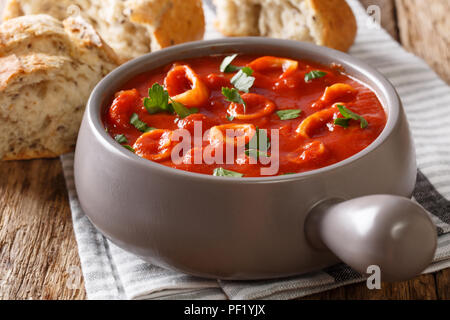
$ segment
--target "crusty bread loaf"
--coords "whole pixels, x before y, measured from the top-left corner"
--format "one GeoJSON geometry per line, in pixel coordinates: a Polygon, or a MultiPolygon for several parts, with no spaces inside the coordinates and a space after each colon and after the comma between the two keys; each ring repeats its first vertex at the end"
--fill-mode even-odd
{"type": "Polygon", "coordinates": [[[220,32],[228,36],[263,36],[312,42],[343,51],[347,51],[353,43],[356,35],[357,25],[352,11],[345,0],[213,0],[217,9],[217,17],[216,26],[220,32]]]}
{"type": "Polygon", "coordinates": [[[108,47],[90,25],[80,18],[70,18],[61,22],[47,15],[31,15],[9,20],[0,25],[0,160],[6,160],[54,157],[69,151],[74,147],[84,108],[91,91],[98,81],[119,64],[119,60],[112,50],[108,47]]]}
{"type": "Polygon", "coordinates": [[[65,19],[68,15],[79,14],[93,25],[108,45],[112,47],[123,61],[137,57],[157,49],[184,42],[203,39],[205,27],[202,0],[57,0],[7,0],[3,17],[5,20],[24,15],[45,13],[51,15],[60,20],[65,19]]]}

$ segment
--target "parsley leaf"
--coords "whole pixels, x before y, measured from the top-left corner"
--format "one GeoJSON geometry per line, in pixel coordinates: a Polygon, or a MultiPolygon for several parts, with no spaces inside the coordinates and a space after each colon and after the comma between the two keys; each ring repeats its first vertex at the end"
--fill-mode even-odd
{"type": "Polygon", "coordinates": [[[306,73],[304,78],[305,82],[310,82],[311,80],[321,78],[327,75],[327,73],[322,71],[316,70],[306,73]]]}
{"type": "Polygon", "coordinates": [[[237,54],[233,54],[233,55],[225,57],[222,62],[220,66],[220,71],[225,73],[229,73],[237,71],[241,69],[241,67],[238,67],[231,64],[231,62],[239,55],[237,54]]]}
{"type": "Polygon", "coordinates": [[[227,170],[223,168],[219,167],[219,168],[214,169],[213,176],[231,177],[243,177],[244,175],[244,174],[228,170],[227,170]]]}
{"type": "Polygon", "coordinates": [[[124,147],[130,151],[134,153],[136,151],[129,145],[123,145],[123,147],[124,147]]]}
{"type": "Polygon", "coordinates": [[[349,124],[350,119],[340,118],[338,118],[334,120],[334,124],[346,128],[350,125],[349,124]]]}
{"type": "Polygon", "coordinates": [[[247,151],[246,149],[244,153],[248,156],[250,156],[256,159],[258,159],[262,157],[268,157],[268,154],[265,152],[258,150],[252,149],[248,149],[247,151]]]}
{"type": "Polygon", "coordinates": [[[299,117],[302,111],[303,110],[297,109],[288,109],[284,110],[280,110],[276,112],[276,113],[280,119],[281,120],[288,120],[295,119],[299,117]]]}
{"type": "Polygon", "coordinates": [[[129,143],[128,142],[128,141],[124,134],[119,134],[114,137],[117,142],[121,144],[129,143]]]}
{"type": "Polygon", "coordinates": [[[235,116],[227,114],[226,118],[231,122],[234,120],[235,116]]]}
{"type": "Polygon", "coordinates": [[[267,134],[267,130],[263,129],[259,129],[257,126],[255,134],[250,141],[246,146],[247,149],[256,149],[262,151],[267,151],[270,147],[270,143],[267,134]]]}
{"type": "Polygon", "coordinates": [[[150,127],[144,122],[140,120],[138,115],[135,113],[134,112],[130,118],[130,124],[131,124],[137,129],[142,132],[148,132],[153,130],[156,128],[150,127]]]}
{"type": "Polygon", "coordinates": [[[248,67],[244,67],[237,73],[235,75],[231,80],[231,84],[233,84],[235,88],[241,91],[248,93],[250,88],[252,87],[255,81],[255,77],[252,77],[253,71],[252,69],[248,67]]]}
{"type": "Polygon", "coordinates": [[[334,122],[335,124],[346,128],[349,124],[349,120],[352,119],[358,121],[360,121],[360,125],[362,129],[365,129],[368,125],[368,123],[366,119],[359,115],[349,110],[349,109],[342,105],[337,105],[338,108],[341,114],[344,118],[336,118],[334,122]]]}
{"type": "Polygon", "coordinates": [[[226,101],[233,102],[244,105],[244,113],[246,108],[246,104],[245,102],[242,98],[238,90],[234,88],[222,87],[222,93],[225,97],[226,101]]]}
{"type": "Polygon", "coordinates": [[[174,101],[169,95],[167,90],[157,83],[155,83],[149,90],[149,97],[144,99],[144,106],[149,114],[153,114],[163,112],[175,113],[182,119],[186,117],[191,114],[199,112],[197,108],[189,108],[185,107],[182,103],[174,101]],[[169,105],[169,101],[171,102],[169,105]]]}
{"type": "Polygon", "coordinates": [[[164,112],[171,111],[168,104],[169,100],[169,95],[167,91],[163,87],[156,82],[148,91],[149,97],[144,99],[144,106],[149,114],[154,114],[160,112],[164,112]]]}
{"type": "Polygon", "coordinates": [[[197,113],[198,113],[198,109],[196,108],[189,108],[185,107],[182,103],[178,102],[175,101],[170,98],[171,102],[170,106],[173,110],[179,117],[181,119],[182,119],[192,114],[197,113]]]}
{"type": "Polygon", "coordinates": [[[248,156],[251,156],[257,159],[261,157],[268,157],[267,152],[270,148],[271,145],[267,135],[267,131],[263,129],[256,128],[256,132],[252,139],[250,141],[246,146],[245,154],[248,156]]]}

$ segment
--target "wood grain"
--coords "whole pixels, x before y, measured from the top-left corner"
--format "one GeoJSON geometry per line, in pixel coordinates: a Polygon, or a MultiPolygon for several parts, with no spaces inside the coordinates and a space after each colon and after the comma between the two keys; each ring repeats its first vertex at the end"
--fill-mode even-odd
{"type": "Polygon", "coordinates": [[[71,221],[70,210],[60,160],[40,160],[16,162],[0,162],[0,299],[84,299],[85,295],[80,269],[79,259],[71,221]]]}
{"type": "Polygon", "coordinates": [[[450,268],[447,268],[447,269],[440,271],[435,274],[436,282],[436,287],[438,295],[438,298],[444,300],[450,300],[450,268]]]}
{"type": "Polygon", "coordinates": [[[438,299],[434,275],[429,274],[427,275],[422,275],[410,281],[391,283],[382,283],[381,289],[368,289],[365,282],[338,288],[332,290],[307,297],[304,299],[313,300],[339,300],[343,299],[350,300],[355,300],[359,299],[368,300],[385,300],[389,299],[404,300],[418,299],[423,300],[434,300],[438,299]]]}
{"type": "Polygon", "coordinates": [[[396,0],[398,23],[400,34],[401,43],[405,48],[421,57],[448,83],[450,83],[450,20],[447,15],[450,13],[450,0],[435,0],[431,1],[417,0],[396,0]]]}

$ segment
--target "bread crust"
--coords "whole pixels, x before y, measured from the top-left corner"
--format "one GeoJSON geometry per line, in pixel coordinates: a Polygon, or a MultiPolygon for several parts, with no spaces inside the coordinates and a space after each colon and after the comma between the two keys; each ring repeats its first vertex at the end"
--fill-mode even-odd
{"type": "Polygon", "coordinates": [[[85,105],[92,89],[101,78],[118,65],[119,59],[89,24],[81,18],[70,18],[62,22],[46,15],[31,15],[9,20],[0,25],[0,120],[2,127],[0,134],[0,160],[18,160],[55,157],[73,150],[85,105]]]}
{"type": "Polygon", "coordinates": [[[25,150],[15,153],[8,153],[3,156],[0,160],[5,161],[27,160],[38,159],[49,159],[58,157],[63,154],[74,151],[75,146],[68,148],[63,148],[57,151],[58,152],[53,152],[49,150],[44,149],[40,150],[25,150]]]}
{"type": "Polygon", "coordinates": [[[310,6],[315,12],[317,17],[317,21],[320,25],[320,29],[322,30],[320,46],[322,45],[342,51],[348,51],[354,42],[357,31],[357,24],[353,12],[345,0],[308,0],[310,6]]]}
{"type": "Polygon", "coordinates": [[[202,39],[205,31],[205,25],[203,9],[201,0],[115,0],[108,1],[100,0],[58,0],[57,4],[52,0],[7,0],[6,6],[3,17],[5,20],[24,15],[37,14],[48,14],[63,21],[69,14],[69,9],[71,5],[79,7],[81,16],[94,26],[102,37],[116,52],[120,57],[122,62],[139,56],[149,52],[175,44],[202,39]]]}
{"type": "MultiPolygon", "coordinates": [[[[215,27],[223,34],[227,36],[258,36],[262,35],[267,36],[266,34],[261,34],[261,21],[262,17],[270,17],[263,22],[274,25],[284,16],[270,19],[272,13],[276,13],[275,6],[284,7],[285,10],[300,13],[304,20],[303,31],[305,33],[305,27],[309,28],[309,34],[300,34],[293,37],[284,33],[279,35],[282,38],[312,42],[342,51],[347,51],[354,42],[357,30],[357,25],[355,17],[351,9],[345,0],[293,0],[289,1],[281,0],[214,0],[215,4],[218,9],[218,18],[215,23],[215,27]],[[264,11],[265,15],[261,14],[264,11]]],[[[294,28],[297,21],[292,20],[288,22],[285,22],[287,27],[294,28]]]]}

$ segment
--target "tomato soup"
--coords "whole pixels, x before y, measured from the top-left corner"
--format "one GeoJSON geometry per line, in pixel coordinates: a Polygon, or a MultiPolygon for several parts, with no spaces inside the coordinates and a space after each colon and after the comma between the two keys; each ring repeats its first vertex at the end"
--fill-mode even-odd
{"type": "Polygon", "coordinates": [[[106,130],[116,141],[139,156],[172,168],[209,175],[239,177],[252,177],[282,175],[303,172],[321,168],[341,161],[363,150],[379,136],[386,124],[386,113],[375,93],[367,86],[348,75],[337,65],[325,66],[314,62],[271,56],[233,55],[229,56],[211,56],[175,62],[161,68],[144,73],[131,80],[118,92],[104,114],[103,119],[106,130]],[[272,166],[276,163],[275,170],[263,172],[272,166]],[[185,140],[187,133],[191,139],[185,140]]]}

